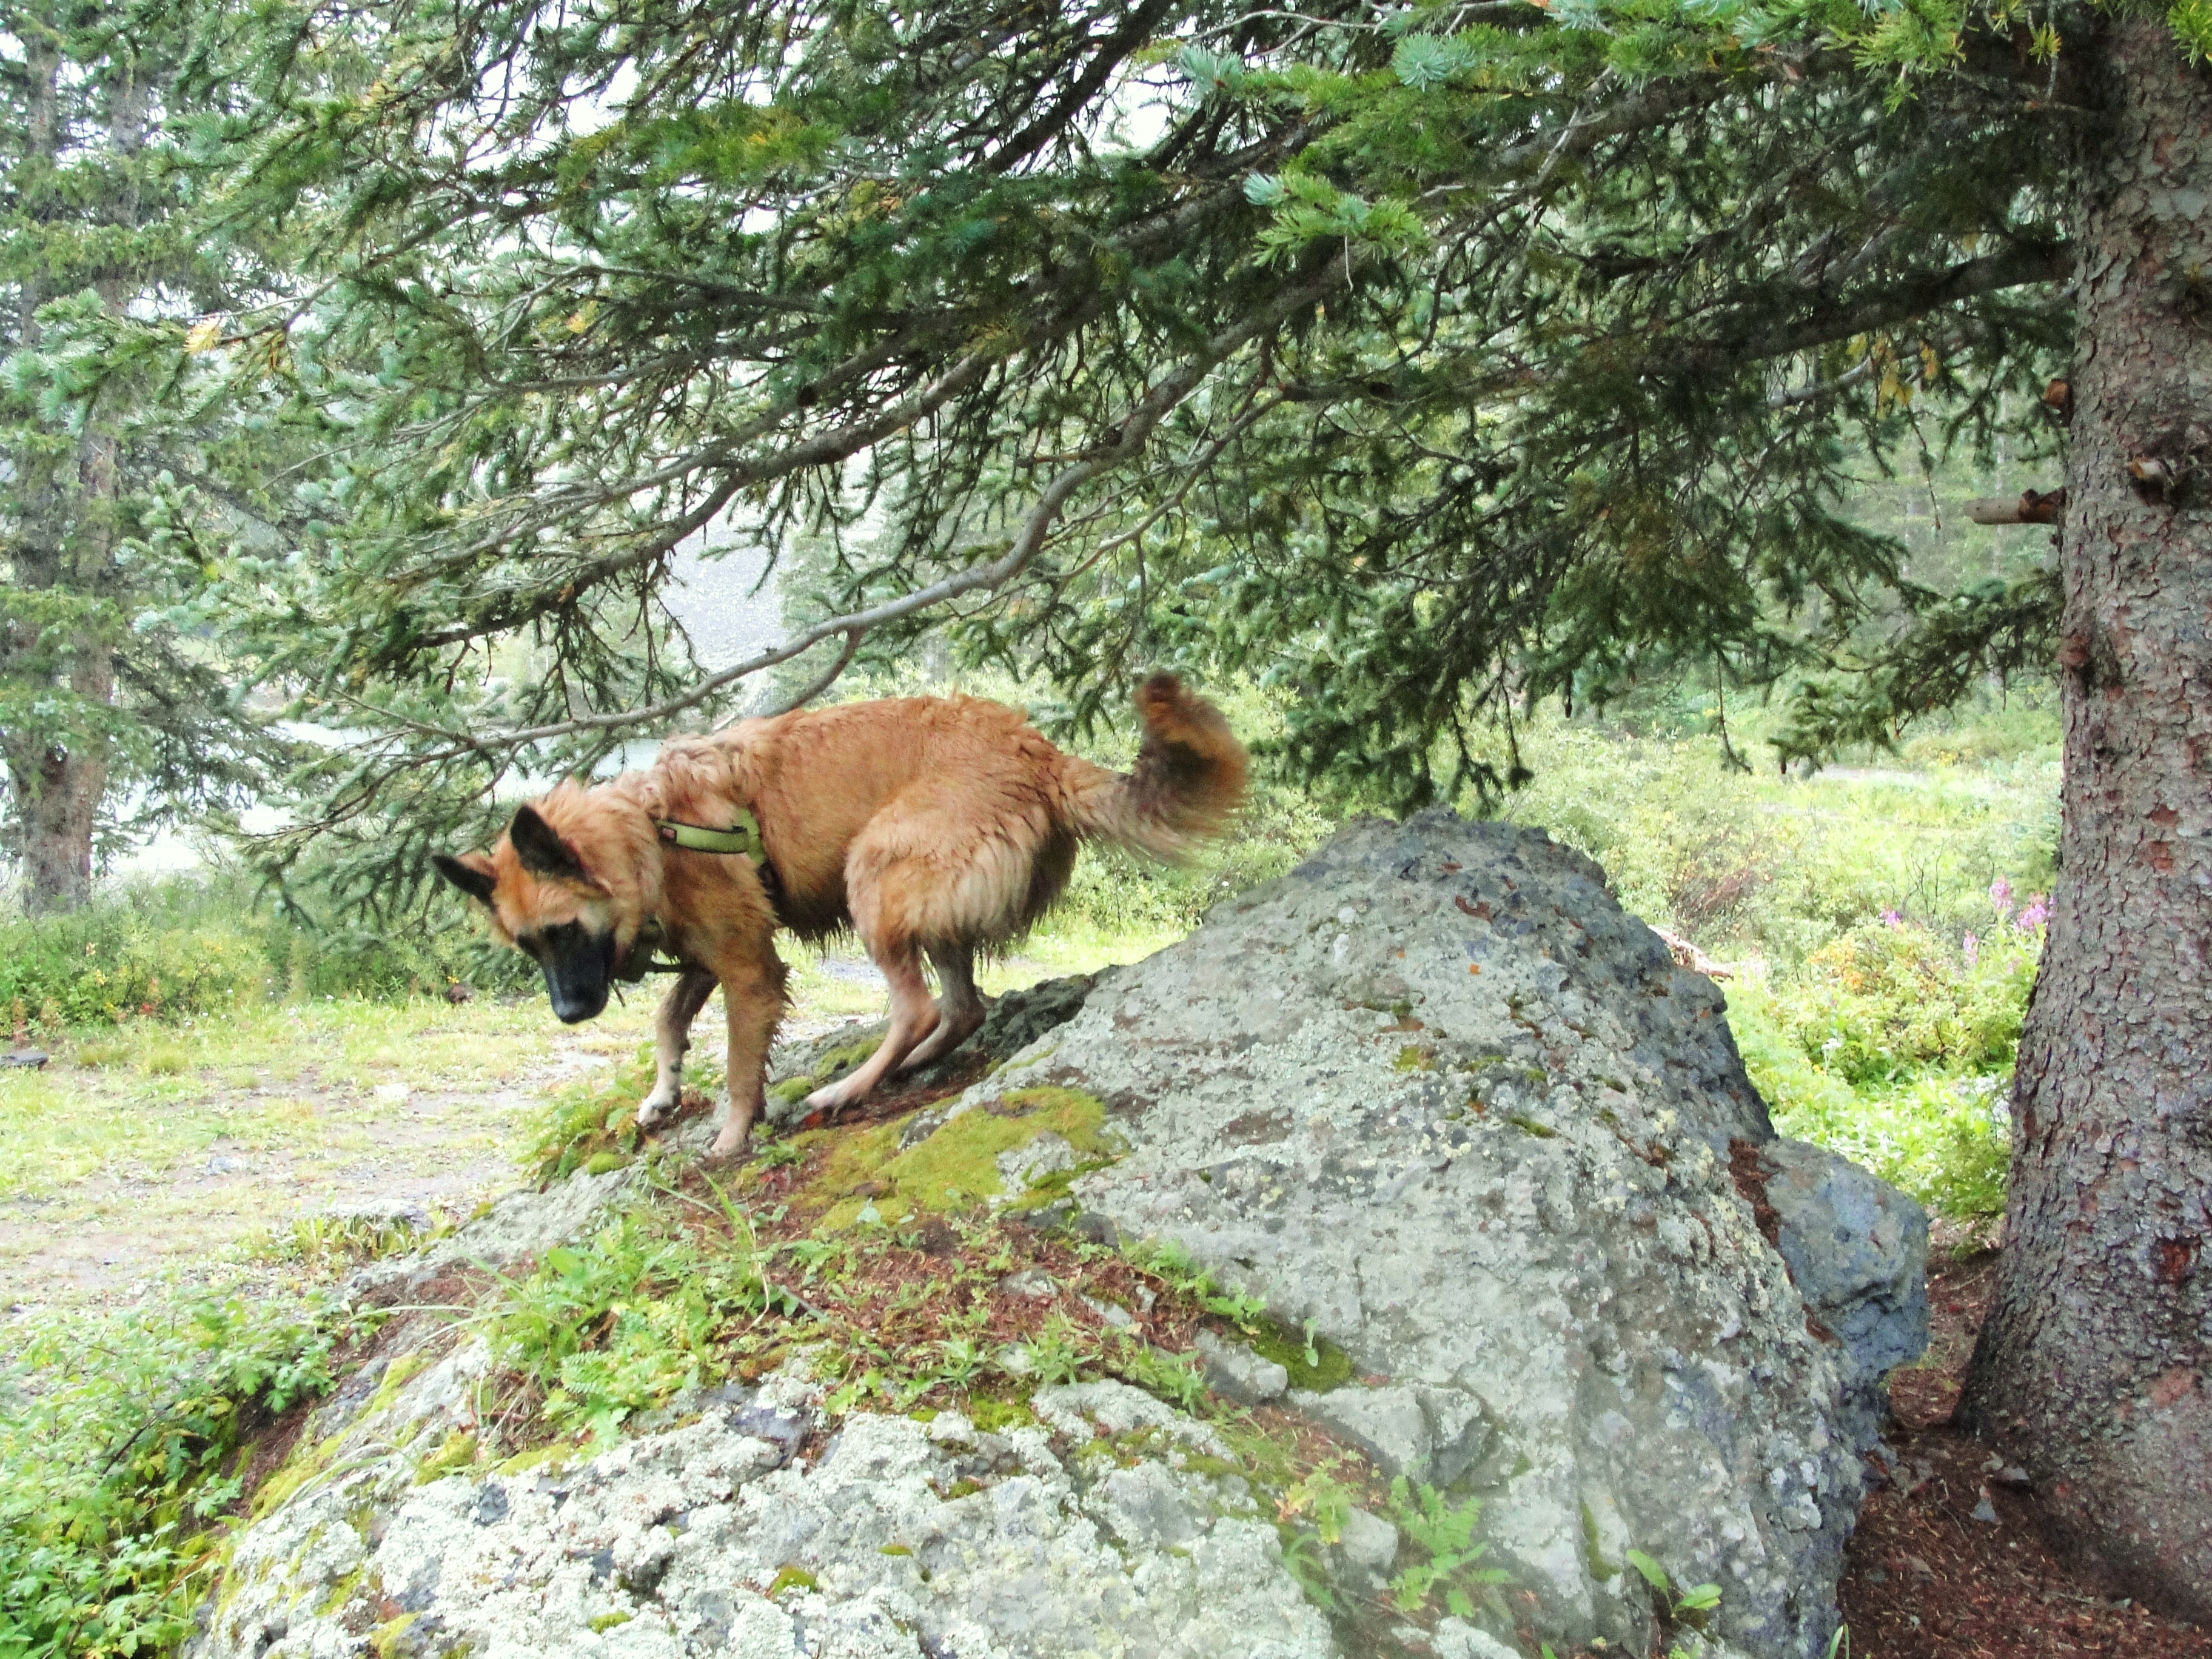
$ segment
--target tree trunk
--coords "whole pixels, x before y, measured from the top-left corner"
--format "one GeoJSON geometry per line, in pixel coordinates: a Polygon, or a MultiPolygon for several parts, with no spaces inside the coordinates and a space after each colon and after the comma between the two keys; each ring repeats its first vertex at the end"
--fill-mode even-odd
{"type": "Polygon", "coordinates": [[[21,848],[26,908],[36,915],[74,909],[87,902],[91,891],[93,840],[98,810],[106,787],[107,769],[101,757],[74,753],[58,745],[10,759],[21,848]]]}
{"type": "Polygon", "coordinates": [[[2102,107],[2084,131],[2075,230],[2079,333],[2063,548],[2064,757],[2060,871],[2044,961],[2027,1015],[2015,1085],[2013,1182],[1997,1293],[1973,1359],[1962,1411],[1967,1421],[2030,1470],[2045,1518],[2063,1540],[2101,1559],[2135,1594],[2176,1614],[2212,1618],[2212,1399],[2204,1373],[2212,1326],[2212,1263],[2204,1260],[2212,1154],[2212,76],[2191,64],[2158,16],[2107,13],[2093,70],[2102,107]]]}

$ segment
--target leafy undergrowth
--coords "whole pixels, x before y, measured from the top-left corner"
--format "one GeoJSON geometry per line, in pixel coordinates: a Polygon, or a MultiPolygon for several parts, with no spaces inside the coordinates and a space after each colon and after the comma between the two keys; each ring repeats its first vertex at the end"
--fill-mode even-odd
{"type": "Polygon", "coordinates": [[[1742,981],[1730,989],[1730,1020],[1753,1080],[1773,1103],[1783,1132],[1815,1140],[1861,1163],[1950,1220],[1976,1231],[2002,1212],[2011,1141],[2005,1098],[2042,937],[2041,918],[2031,910],[2027,925],[2002,914],[1983,938],[1968,935],[1960,946],[1898,916],[1859,927],[1822,948],[1794,973],[1742,981]]]}
{"type": "Polygon", "coordinates": [[[166,1652],[184,1638],[223,1534],[214,1522],[239,1500],[252,1437],[275,1415],[331,1386],[333,1350],[347,1322],[325,1297],[208,1297],[94,1318],[82,1316],[36,1327],[0,1375],[0,1654],[13,1659],[88,1659],[166,1652]]]}
{"type": "MultiPolygon", "coordinates": [[[[583,1077],[553,1091],[539,1115],[520,1161],[540,1188],[578,1171],[598,1173],[628,1164],[650,1139],[636,1123],[636,1106],[649,1091],[655,1074],[653,1042],[647,1040],[626,1062],[583,1077]]],[[[722,1081],[721,1068],[702,1054],[686,1066],[683,1106],[686,1115],[708,1109],[722,1081]]]]}
{"type": "MultiPolygon", "coordinates": [[[[1117,1378],[1213,1424],[1233,1455],[1216,1473],[1240,1474],[1272,1504],[1290,1568],[1310,1596],[1349,1627],[1469,1613],[1502,1583],[1471,1540],[1479,1508],[1419,1486],[1385,1482],[1363,1456],[1285,1409],[1236,1407],[1209,1392],[1193,1349],[1201,1327],[1286,1345],[1302,1364],[1302,1384],[1348,1377],[1342,1353],[1308,1335],[1282,1338],[1255,1300],[1226,1293],[1172,1251],[1119,1252],[1060,1229],[981,1210],[817,1229],[823,1212],[775,1192],[807,1185],[832,1158],[820,1150],[799,1164],[758,1164],[744,1177],[750,1210],[702,1172],[688,1171],[653,1204],[633,1210],[492,1291],[481,1318],[501,1366],[482,1445],[439,1449],[434,1474],[560,1443],[582,1455],[681,1410],[686,1393],[726,1381],[752,1382],[798,1355],[826,1382],[831,1418],[861,1410],[928,1416],[955,1408],[988,1431],[1037,1421],[1029,1402],[1039,1386],[1117,1378]],[[1322,1560],[1353,1504],[1393,1517],[1407,1541],[1400,1568],[1370,1601],[1347,1597],[1322,1560]]],[[[1133,1462],[1139,1449],[1092,1449],[1133,1462]]]]}

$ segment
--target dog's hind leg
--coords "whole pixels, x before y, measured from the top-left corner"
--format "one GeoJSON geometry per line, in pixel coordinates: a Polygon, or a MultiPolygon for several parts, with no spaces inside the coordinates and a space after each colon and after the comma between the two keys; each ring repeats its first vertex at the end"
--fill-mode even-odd
{"type": "Polygon", "coordinates": [[[871,943],[871,955],[890,984],[892,1000],[890,1028],[879,1048],[856,1071],[838,1082],[812,1092],[805,1103],[811,1109],[834,1112],[860,1102],[931,1032],[939,1018],[921,969],[919,954],[909,941],[891,946],[871,943]]]}
{"type": "Polygon", "coordinates": [[[938,1028],[900,1062],[900,1072],[912,1072],[951,1052],[983,1024],[987,1012],[973,974],[974,948],[965,944],[927,946],[927,955],[938,971],[940,985],[938,1028]]]}
{"type": "Polygon", "coordinates": [[[717,981],[714,973],[689,967],[676,980],[659,1010],[655,1028],[656,1080],[653,1088],[636,1110],[640,1127],[651,1129],[677,1111],[680,1100],[683,1061],[690,1043],[690,1028],[714,989],[717,981]]]}

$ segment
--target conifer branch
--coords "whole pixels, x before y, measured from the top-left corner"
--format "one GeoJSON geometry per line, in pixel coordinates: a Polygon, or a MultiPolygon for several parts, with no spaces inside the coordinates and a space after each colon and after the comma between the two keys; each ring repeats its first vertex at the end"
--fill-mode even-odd
{"type": "Polygon", "coordinates": [[[1067,501],[1085,484],[1141,453],[1161,420],[1197,389],[1213,368],[1240,348],[1312,307],[1348,279],[1347,260],[1330,249],[1303,281],[1294,283],[1250,317],[1216,334],[1136,401],[1093,452],[1059,471],[1042,490],[1002,555],[890,600],[812,623],[776,647],[705,677],[678,694],[638,710],[589,714],[506,732],[473,735],[409,721],[420,732],[434,732],[471,753],[517,749],[580,734],[659,725],[690,710],[732,684],[789,661],[832,635],[846,635],[848,646],[835,672],[814,684],[792,706],[821,694],[852,659],[860,635],[976,592],[996,592],[1020,574],[1038,553],[1067,501]]]}

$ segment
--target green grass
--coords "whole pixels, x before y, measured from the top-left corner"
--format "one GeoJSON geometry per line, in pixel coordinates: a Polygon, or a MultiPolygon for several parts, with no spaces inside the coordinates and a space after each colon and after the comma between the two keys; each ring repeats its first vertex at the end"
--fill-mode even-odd
{"type": "Polygon", "coordinates": [[[556,1064],[629,1054],[645,1032],[650,1009],[639,1001],[579,1033],[562,1035],[540,1003],[478,1001],[461,1007],[422,998],[397,1001],[331,999],[286,1006],[254,1001],[170,1024],[143,1020],[49,1040],[55,1059],[45,1070],[0,1070],[0,1202],[27,1224],[0,1224],[0,1286],[11,1300],[67,1300],[79,1290],[56,1249],[79,1247],[93,1278],[100,1261],[120,1260],[150,1272],[203,1261],[259,1227],[366,1194],[404,1185],[464,1200],[471,1185],[508,1185],[521,1122],[535,1112],[556,1064]]]}

